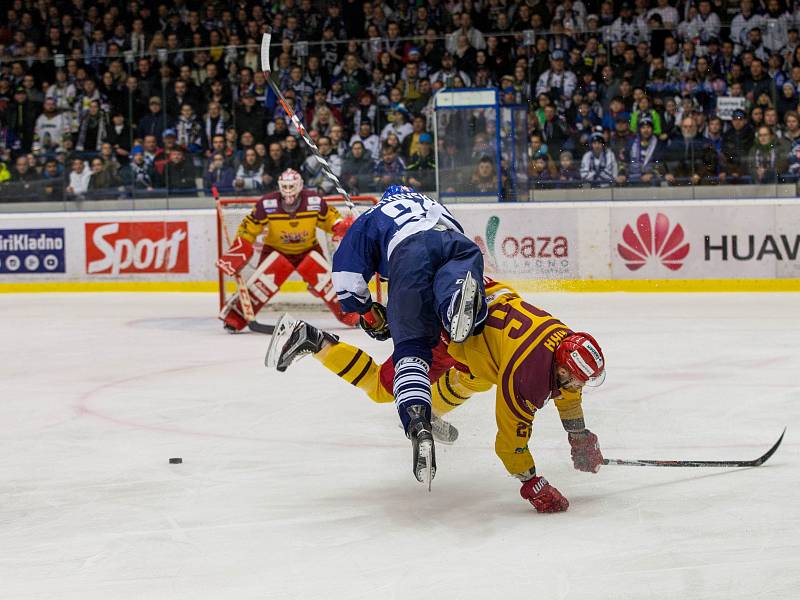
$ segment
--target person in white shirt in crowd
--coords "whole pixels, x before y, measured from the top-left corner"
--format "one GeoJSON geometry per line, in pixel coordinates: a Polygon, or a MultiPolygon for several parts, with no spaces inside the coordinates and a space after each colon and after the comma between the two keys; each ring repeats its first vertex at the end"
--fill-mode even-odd
{"type": "Polygon", "coordinates": [[[395,133],[398,137],[401,144],[406,136],[412,133],[413,129],[412,125],[408,123],[406,118],[408,114],[404,107],[401,105],[390,111],[388,117],[391,122],[385,126],[381,132],[380,141],[385,142],[390,133],[395,133]]]}
{"type": "Polygon", "coordinates": [[[446,44],[447,51],[454,55],[456,49],[459,35],[464,35],[471,46],[476,50],[481,50],[486,48],[486,43],[483,34],[472,25],[471,15],[467,12],[464,12],[454,20],[461,26],[448,36],[446,44]]]}
{"type": "Polygon", "coordinates": [[[43,106],[43,112],[36,120],[34,131],[34,140],[42,151],[46,152],[53,151],[57,151],[62,145],[64,136],[70,133],[70,122],[68,118],[58,110],[56,100],[52,95],[45,98],[43,106]]]}
{"type": "Polygon", "coordinates": [[[548,95],[552,101],[566,108],[570,106],[571,100],[577,85],[577,79],[574,73],[565,69],[564,65],[565,57],[563,50],[554,50],[551,55],[550,68],[542,73],[537,81],[535,93],[537,97],[542,94],[548,95]]]}
{"type": "Polygon", "coordinates": [[[691,28],[696,32],[693,38],[698,36],[703,46],[712,38],[718,38],[720,33],[721,25],[719,16],[714,12],[712,12],[712,6],[710,0],[701,0],[699,4],[697,15],[691,21],[691,28]]]}
{"type": "Polygon", "coordinates": [[[673,31],[680,21],[680,18],[677,9],[670,5],[669,0],[658,0],[656,7],[650,10],[647,14],[648,21],[653,14],[658,14],[661,18],[665,28],[673,31]]]}
{"type": "Polygon", "coordinates": [[[371,122],[367,119],[363,119],[360,124],[358,132],[353,134],[348,145],[352,146],[357,141],[361,142],[366,150],[369,152],[369,156],[374,160],[379,155],[380,145],[381,142],[378,136],[372,132],[372,127],[371,122]]]}
{"type": "Polygon", "coordinates": [[[615,183],[620,183],[617,162],[612,151],[608,149],[605,138],[602,132],[596,131],[591,136],[590,148],[584,155],[581,162],[580,170],[581,180],[593,187],[609,187],[615,183]]]}
{"type": "Polygon", "coordinates": [[[764,46],[771,52],[781,52],[786,46],[788,42],[788,30],[791,25],[791,17],[779,0],[767,0],[766,7],[767,9],[762,18],[762,34],[764,46]]]}
{"type": "Polygon", "coordinates": [[[254,148],[247,148],[244,155],[244,159],[238,167],[234,181],[234,186],[237,191],[248,191],[261,190],[263,186],[263,166],[254,148]]]}
{"type": "Polygon", "coordinates": [[[739,13],[732,19],[730,29],[730,37],[736,46],[735,50],[737,55],[741,52],[742,48],[748,43],[750,30],[757,27],[760,28],[763,22],[762,17],[754,12],[753,7],[753,0],[741,0],[739,13]]]}
{"type": "Polygon", "coordinates": [[[626,1],[621,4],[620,11],[620,16],[616,18],[612,24],[608,33],[609,41],[614,42],[623,41],[629,45],[635,45],[640,41],[648,41],[648,30],[646,22],[643,17],[634,15],[630,3],[626,1]]]}
{"type": "Polygon", "coordinates": [[[81,159],[77,158],[72,161],[72,169],[69,175],[69,184],[66,190],[67,194],[78,197],[82,196],[87,192],[92,173],[89,168],[86,167],[85,162],[81,159]]]}

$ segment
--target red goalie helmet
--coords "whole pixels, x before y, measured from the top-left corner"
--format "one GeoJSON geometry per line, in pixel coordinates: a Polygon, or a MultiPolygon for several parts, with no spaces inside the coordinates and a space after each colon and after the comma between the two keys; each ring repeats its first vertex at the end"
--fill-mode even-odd
{"type": "Polygon", "coordinates": [[[303,188],[303,180],[301,175],[293,169],[287,169],[282,172],[278,180],[278,184],[280,192],[284,199],[291,203],[299,196],[303,188]]]}
{"type": "Polygon", "coordinates": [[[606,374],[605,367],[605,360],[600,346],[590,334],[583,332],[575,332],[562,340],[555,352],[555,357],[557,365],[565,367],[572,375],[576,379],[588,386],[593,387],[601,385],[605,379],[606,374]]]}

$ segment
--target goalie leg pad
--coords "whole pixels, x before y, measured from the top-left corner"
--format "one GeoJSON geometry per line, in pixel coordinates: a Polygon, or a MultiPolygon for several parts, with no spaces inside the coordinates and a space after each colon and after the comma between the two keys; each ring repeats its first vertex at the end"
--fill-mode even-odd
{"type": "MultiPolygon", "coordinates": [[[[255,315],[266,305],[270,298],[275,295],[294,269],[292,263],[279,252],[273,250],[266,254],[256,269],[245,284],[248,290],[255,315]]],[[[247,322],[243,315],[240,300],[238,294],[230,299],[220,314],[220,318],[229,330],[239,331],[246,327],[247,322]]]]}
{"type": "Polygon", "coordinates": [[[318,250],[314,249],[307,253],[297,266],[297,270],[307,284],[309,292],[316,297],[320,298],[339,321],[350,326],[355,326],[358,322],[358,314],[346,314],[342,310],[333,287],[329,263],[318,250]]]}

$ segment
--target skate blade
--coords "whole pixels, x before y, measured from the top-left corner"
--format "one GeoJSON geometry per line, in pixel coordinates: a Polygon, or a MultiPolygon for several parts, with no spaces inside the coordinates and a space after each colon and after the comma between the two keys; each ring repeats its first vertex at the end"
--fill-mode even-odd
{"type": "Polygon", "coordinates": [[[450,330],[450,336],[452,341],[458,343],[463,342],[471,334],[474,322],[475,298],[475,293],[477,289],[477,284],[471,274],[468,272],[462,285],[458,308],[454,313],[451,319],[450,330]]]}
{"type": "Polygon", "coordinates": [[[424,440],[419,443],[419,457],[417,465],[416,477],[418,481],[426,484],[429,492],[431,491],[431,484],[432,480],[435,476],[436,469],[433,465],[433,442],[430,440],[424,440]]]}
{"type": "Polygon", "coordinates": [[[276,368],[282,348],[288,340],[294,328],[298,321],[292,317],[289,313],[284,313],[277,322],[268,347],[264,363],[267,368],[276,368]]]}

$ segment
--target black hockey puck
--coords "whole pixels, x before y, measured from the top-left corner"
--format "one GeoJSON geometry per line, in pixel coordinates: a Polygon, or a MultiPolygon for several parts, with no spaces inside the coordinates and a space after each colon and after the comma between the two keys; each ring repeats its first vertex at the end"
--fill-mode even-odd
{"type": "Polygon", "coordinates": [[[169,458],[169,463],[172,464],[180,464],[183,462],[182,459],[183,458],[177,457],[173,458],[169,458]]]}

